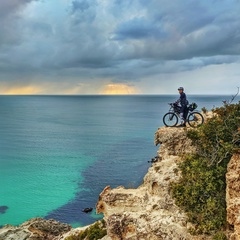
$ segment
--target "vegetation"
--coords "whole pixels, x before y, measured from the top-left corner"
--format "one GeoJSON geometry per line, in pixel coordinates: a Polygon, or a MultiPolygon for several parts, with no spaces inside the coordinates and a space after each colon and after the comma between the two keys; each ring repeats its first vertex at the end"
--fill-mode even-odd
{"type": "Polygon", "coordinates": [[[106,234],[107,235],[106,229],[105,222],[104,220],[100,221],[99,223],[99,221],[92,225],[90,227],[76,235],[72,235],[66,238],[66,240],[95,240],[103,238],[106,234]]]}
{"type": "Polygon", "coordinates": [[[227,165],[232,155],[240,150],[240,102],[235,104],[224,102],[223,106],[219,108],[213,109],[213,117],[204,124],[200,128],[188,131],[188,136],[193,142],[197,149],[197,153],[193,155],[185,156],[183,161],[179,166],[179,168],[182,173],[180,181],[172,184],[172,192],[177,204],[186,212],[189,219],[194,225],[196,227],[191,232],[195,234],[216,234],[214,239],[225,239],[222,233],[217,233],[226,226],[226,205],[225,194],[226,183],[225,176],[227,169],[227,165]]]}
{"type": "Polygon", "coordinates": [[[206,114],[208,112],[206,108],[204,107],[201,109],[204,114],[206,114]]]}
{"type": "Polygon", "coordinates": [[[223,232],[219,232],[217,233],[213,236],[213,240],[227,240],[227,237],[226,236],[223,232]]]}

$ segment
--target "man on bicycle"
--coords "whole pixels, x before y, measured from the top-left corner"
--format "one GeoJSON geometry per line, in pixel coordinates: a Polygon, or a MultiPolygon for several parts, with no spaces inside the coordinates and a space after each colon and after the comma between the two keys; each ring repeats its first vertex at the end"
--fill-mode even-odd
{"type": "Polygon", "coordinates": [[[180,97],[176,102],[176,104],[179,104],[180,102],[180,114],[182,121],[182,123],[177,127],[185,127],[186,125],[186,120],[188,113],[188,109],[187,104],[188,106],[188,102],[185,92],[184,94],[184,89],[183,87],[179,87],[178,89],[180,96],[180,97]]]}

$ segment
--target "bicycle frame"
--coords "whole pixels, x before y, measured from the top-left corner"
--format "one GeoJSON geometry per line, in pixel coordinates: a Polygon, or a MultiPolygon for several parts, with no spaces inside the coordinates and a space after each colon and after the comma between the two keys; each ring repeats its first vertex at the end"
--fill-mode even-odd
{"type": "MultiPolygon", "coordinates": [[[[170,107],[169,111],[163,116],[163,120],[164,124],[168,127],[172,127],[176,126],[179,120],[180,118],[181,120],[181,107],[179,106],[175,103],[169,103],[170,107]]],[[[203,117],[199,111],[191,107],[191,104],[187,109],[188,112],[187,113],[186,121],[191,127],[195,127],[199,126],[204,123],[204,119],[203,117]]]]}
{"type": "MultiPolygon", "coordinates": [[[[173,103],[169,103],[170,107],[169,112],[175,113],[180,119],[181,107],[177,105],[176,105],[173,103]]],[[[190,113],[194,112],[198,112],[199,114],[199,110],[193,109],[195,110],[190,110],[188,106],[188,112],[187,117],[188,117],[190,113]]]]}
{"type": "Polygon", "coordinates": [[[169,103],[170,107],[169,112],[175,113],[179,118],[180,116],[180,109],[181,107],[177,105],[176,105],[173,103],[169,103]]]}

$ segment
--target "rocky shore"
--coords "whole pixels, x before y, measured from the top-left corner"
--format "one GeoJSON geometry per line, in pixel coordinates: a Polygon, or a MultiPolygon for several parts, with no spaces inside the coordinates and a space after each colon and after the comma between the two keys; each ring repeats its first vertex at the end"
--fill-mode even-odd
{"type": "Polygon", "coordinates": [[[60,239],[60,237],[71,230],[71,226],[70,225],[61,223],[54,220],[45,220],[41,218],[35,218],[26,222],[21,225],[16,227],[9,225],[4,226],[0,231],[0,240],[37,240],[42,239],[51,240],[60,239]]]}
{"type": "MultiPolygon", "coordinates": [[[[194,153],[196,150],[191,141],[186,137],[186,129],[178,128],[171,128],[161,127],[155,134],[155,145],[160,145],[155,159],[144,178],[142,185],[135,189],[127,189],[122,186],[114,189],[108,186],[103,190],[99,197],[96,207],[98,213],[103,213],[106,224],[107,234],[102,240],[144,240],[148,239],[153,240],[191,240],[212,239],[212,236],[194,236],[190,234],[188,230],[192,225],[188,222],[185,214],[175,203],[171,195],[171,183],[178,180],[181,174],[178,170],[177,164],[181,161],[184,154],[190,153],[194,153]]],[[[76,235],[84,229],[72,229],[69,225],[60,223],[53,220],[45,220],[37,218],[29,221],[17,227],[7,225],[0,230],[0,240],[28,240],[43,239],[62,240],[72,235],[76,235]]],[[[227,186],[226,192],[227,208],[227,220],[230,226],[226,234],[230,240],[240,240],[240,153],[234,155],[228,165],[228,173],[226,174],[227,186]]]]}

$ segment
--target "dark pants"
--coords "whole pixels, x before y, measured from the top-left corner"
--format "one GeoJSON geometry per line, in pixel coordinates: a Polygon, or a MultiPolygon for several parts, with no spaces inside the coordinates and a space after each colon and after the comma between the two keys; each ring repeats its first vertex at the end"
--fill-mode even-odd
{"type": "Polygon", "coordinates": [[[180,110],[180,114],[181,118],[184,122],[185,124],[187,117],[188,113],[188,109],[187,106],[182,106],[180,110]]]}

